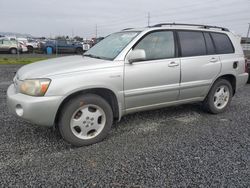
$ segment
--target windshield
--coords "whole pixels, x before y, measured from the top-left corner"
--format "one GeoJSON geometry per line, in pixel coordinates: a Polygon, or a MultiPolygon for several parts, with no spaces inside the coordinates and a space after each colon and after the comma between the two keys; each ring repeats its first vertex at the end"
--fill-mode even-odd
{"type": "Polygon", "coordinates": [[[129,31],[125,32],[121,32],[112,34],[105,38],[90,49],[83,55],[85,56],[102,59],[113,60],[133,39],[137,36],[139,32],[132,31],[129,31]]]}

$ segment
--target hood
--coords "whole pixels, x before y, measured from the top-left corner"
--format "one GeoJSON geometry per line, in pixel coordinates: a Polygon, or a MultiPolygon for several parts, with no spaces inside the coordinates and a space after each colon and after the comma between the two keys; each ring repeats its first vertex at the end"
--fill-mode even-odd
{"type": "Polygon", "coordinates": [[[85,57],[81,55],[76,55],[74,56],[70,56],[57,58],[49,59],[26,65],[20,68],[17,73],[18,77],[20,80],[36,78],[48,78],[51,76],[55,75],[68,73],[82,71],[94,69],[104,68],[109,67],[115,64],[113,61],[110,61],[98,59],[87,57],[85,57]]]}

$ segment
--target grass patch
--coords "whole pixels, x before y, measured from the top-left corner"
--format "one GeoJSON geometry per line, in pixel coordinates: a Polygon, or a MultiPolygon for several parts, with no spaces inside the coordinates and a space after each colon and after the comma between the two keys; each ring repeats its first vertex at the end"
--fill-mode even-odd
{"type": "Polygon", "coordinates": [[[25,57],[15,58],[11,58],[3,57],[5,58],[0,58],[0,64],[27,64],[32,63],[34,62],[44,60],[49,58],[41,57],[25,57]]]}

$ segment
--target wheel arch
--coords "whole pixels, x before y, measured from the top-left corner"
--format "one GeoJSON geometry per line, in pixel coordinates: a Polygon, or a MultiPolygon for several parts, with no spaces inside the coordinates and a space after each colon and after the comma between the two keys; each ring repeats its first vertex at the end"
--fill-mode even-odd
{"type": "Polygon", "coordinates": [[[80,95],[89,94],[95,94],[105,99],[110,105],[112,109],[114,117],[115,120],[119,120],[121,116],[117,97],[113,91],[109,89],[105,88],[93,88],[89,89],[86,89],[74,92],[75,93],[72,93],[65,98],[63,100],[59,106],[55,117],[55,126],[57,126],[61,112],[65,104],[73,98],[80,95]]]}
{"type": "Polygon", "coordinates": [[[222,79],[224,79],[230,82],[231,85],[233,90],[233,97],[235,95],[236,89],[236,76],[232,74],[224,74],[226,75],[222,75],[217,78],[213,83],[214,84],[217,80],[222,79]]]}

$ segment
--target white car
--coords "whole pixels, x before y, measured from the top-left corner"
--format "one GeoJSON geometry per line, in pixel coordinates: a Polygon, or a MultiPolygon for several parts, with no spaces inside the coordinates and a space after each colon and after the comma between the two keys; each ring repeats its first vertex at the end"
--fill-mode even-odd
{"type": "Polygon", "coordinates": [[[38,47],[38,42],[36,40],[24,38],[18,38],[16,39],[20,42],[23,42],[26,46],[27,47],[27,51],[31,53],[35,50],[33,49],[37,49],[38,47]]]}
{"type": "Polygon", "coordinates": [[[20,41],[18,41],[18,43],[21,49],[21,52],[26,53],[24,52],[28,52],[28,50],[27,46],[24,42],[20,41]]]}

